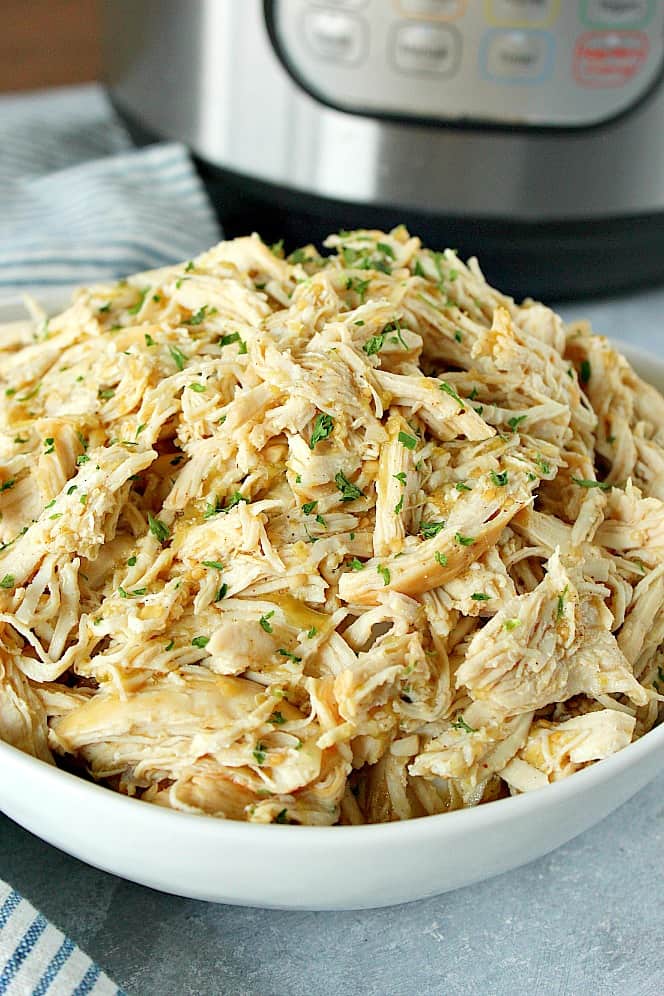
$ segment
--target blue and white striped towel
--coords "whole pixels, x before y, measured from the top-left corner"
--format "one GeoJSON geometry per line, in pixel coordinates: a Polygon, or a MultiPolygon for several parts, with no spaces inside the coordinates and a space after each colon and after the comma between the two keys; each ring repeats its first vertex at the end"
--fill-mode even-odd
{"type": "Polygon", "coordinates": [[[54,287],[75,285],[109,279],[189,258],[216,242],[220,236],[216,218],[185,147],[174,142],[134,150],[100,88],[71,89],[51,96],[0,97],[0,299],[54,287]]]}
{"type": "Polygon", "coordinates": [[[78,996],[124,996],[121,990],[75,945],[50,923],[28,902],[0,879],[0,994],[8,996],[78,996]]]}
{"type": "MultiPolygon", "coordinates": [[[[82,87],[42,94],[0,98],[0,301],[27,291],[38,295],[47,288],[64,287],[119,277],[191,257],[213,244],[220,236],[215,217],[185,147],[172,143],[135,150],[99,87],[82,87]]],[[[86,955],[13,890],[0,879],[0,994],[48,996],[114,996],[120,991],[86,955]]]]}

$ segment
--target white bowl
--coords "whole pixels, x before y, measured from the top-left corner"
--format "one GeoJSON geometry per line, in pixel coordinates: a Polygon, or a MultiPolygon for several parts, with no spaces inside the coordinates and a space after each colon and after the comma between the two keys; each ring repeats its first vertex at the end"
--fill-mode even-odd
{"type": "MultiPolygon", "coordinates": [[[[197,899],[270,908],[327,910],[378,907],[427,897],[496,875],[542,856],[598,822],[642,788],[662,770],[664,724],[619,753],[553,785],[531,793],[466,810],[399,823],[327,828],[247,824],[179,813],[133,800],[50,766],[0,742],[0,808],[16,822],[53,845],[101,869],[154,888],[197,899]]],[[[633,366],[660,388],[664,387],[664,361],[624,347],[633,366]]]]}

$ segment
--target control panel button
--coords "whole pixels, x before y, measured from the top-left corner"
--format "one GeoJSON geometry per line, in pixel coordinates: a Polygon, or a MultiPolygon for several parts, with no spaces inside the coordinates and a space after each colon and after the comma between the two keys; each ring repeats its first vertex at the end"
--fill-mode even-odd
{"type": "Polygon", "coordinates": [[[515,27],[547,27],[552,25],[557,18],[560,10],[560,0],[485,0],[486,15],[489,22],[496,25],[515,27]]]}
{"type": "Polygon", "coordinates": [[[648,35],[637,31],[611,31],[609,32],[589,32],[581,36],[577,41],[574,54],[574,78],[579,85],[586,87],[618,87],[624,85],[636,75],[646,61],[649,49],[648,35]]]}
{"type": "Polygon", "coordinates": [[[398,11],[406,17],[448,21],[454,20],[462,16],[466,8],[467,0],[397,0],[396,4],[398,11]]]}
{"type": "Polygon", "coordinates": [[[356,15],[334,11],[315,10],[307,12],[304,22],[304,33],[310,49],[321,58],[340,63],[350,65],[360,62],[367,49],[367,32],[365,22],[356,15]]]}
{"type": "Polygon", "coordinates": [[[398,25],[392,34],[391,51],[394,66],[398,71],[408,74],[434,74],[444,77],[453,76],[459,68],[461,56],[461,36],[455,28],[438,24],[424,23],[411,23],[398,25]]]}
{"type": "Polygon", "coordinates": [[[553,65],[553,38],[547,32],[518,30],[512,31],[497,31],[490,33],[483,46],[483,56],[484,70],[487,77],[505,82],[541,82],[550,76],[553,65]]]}
{"type": "Polygon", "coordinates": [[[309,0],[309,3],[315,6],[322,7],[353,9],[359,9],[367,5],[368,0],[309,0]]]}
{"type": "Polygon", "coordinates": [[[582,17],[586,24],[595,27],[611,27],[632,28],[641,27],[647,24],[653,13],[654,0],[583,0],[582,7],[582,17]]]}

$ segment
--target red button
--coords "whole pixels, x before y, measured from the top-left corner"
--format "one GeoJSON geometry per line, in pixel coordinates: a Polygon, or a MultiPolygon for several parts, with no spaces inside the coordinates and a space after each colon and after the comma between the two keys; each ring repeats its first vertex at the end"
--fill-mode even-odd
{"type": "Polygon", "coordinates": [[[641,68],[648,56],[649,46],[647,34],[637,31],[612,31],[608,32],[587,32],[577,40],[574,55],[574,77],[577,83],[586,87],[614,87],[626,84],[641,68]]]}

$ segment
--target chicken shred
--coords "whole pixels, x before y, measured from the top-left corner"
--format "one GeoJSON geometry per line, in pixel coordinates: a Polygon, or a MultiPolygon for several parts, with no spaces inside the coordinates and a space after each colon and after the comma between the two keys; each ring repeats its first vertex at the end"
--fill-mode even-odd
{"type": "Polygon", "coordinates": [[[432,252],[400,226],[389,233],[362,230],[330,236],[323,256],[311,244],[287,256],[255,235],[221,243],[195,260],[77,291],[68,310],[45,321],[14,323],[0,329],[0,738],[48,763],[62,763],[143,802],[232,820],[323,825],[403,820],[470,806],[547,785],[621,749],[658,723],[664,709],[664,399],[582,321],[569,325],[537,301],[519,304],[487,284],[475,259],[465,263],[451,250],[432,252]]]}

